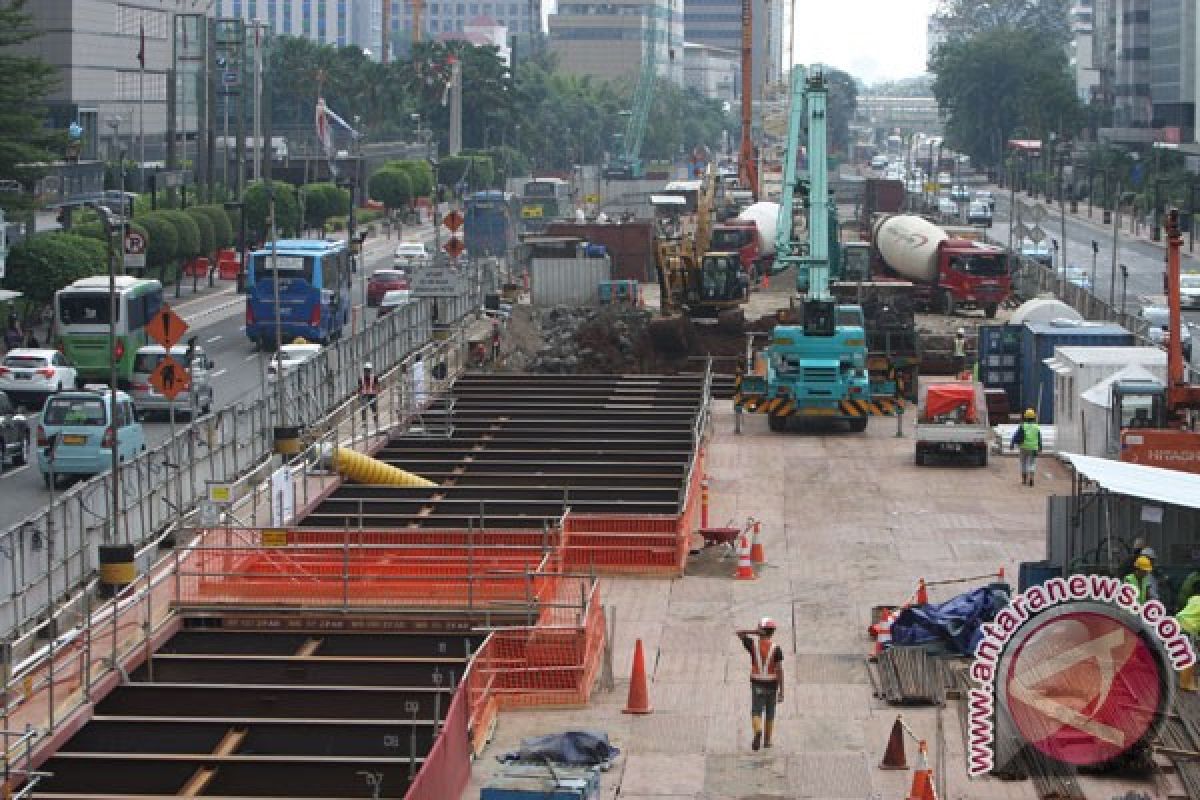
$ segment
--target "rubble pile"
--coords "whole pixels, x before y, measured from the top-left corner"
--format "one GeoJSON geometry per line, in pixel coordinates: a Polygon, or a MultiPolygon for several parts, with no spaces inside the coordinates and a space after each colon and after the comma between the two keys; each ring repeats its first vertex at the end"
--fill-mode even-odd
{"type": "Polygon", "coordinates": [[[650,312],[626,307],[595,308],[557,306],[537,313],[537,324],[541,331],[541,344],[529,365],[530,372],[554,374],[589,373],[629,373],[642,371],[645,333],[650,312]]]}

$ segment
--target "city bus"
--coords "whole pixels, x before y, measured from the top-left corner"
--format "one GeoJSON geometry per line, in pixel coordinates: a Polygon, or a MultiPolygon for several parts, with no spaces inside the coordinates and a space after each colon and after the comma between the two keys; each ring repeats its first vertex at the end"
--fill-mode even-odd
{"type": "Polygon", "coordinates": [[[528,181],[524,184],[520,206],[521,224],[522,232],[537,233],[544,231],[547,223],[570,216],[572,212],[570,185],[565,179],[548,177],[528,181]]]}
{"type": "Polygon", "coordinates": [[[464,227],[464,242],[467,252],[474,256],[505,256],[517,245],[515,201],[511,193],[495,190],[475,192],[467,198],[464,227]]]}
{"type": "Polygon", "coordinates": [[[78,371],[80,384],[86,382],[109,383],[110,365],[114,359],[117,366],[118,388],[127,388],[133,371],[134,357],[138,349],[147,344],[146,324],[163,305],[163,291],[160,281],[123,275],[115,277],[116,294],[115,347],[110,360],[109,342],[110,324],[110,285],[108,276],[96,276],[80,279],[56,292],[54,299],[55,346],[63,353],[78,371]]]}
{"type": "Polygon", "coordinates": [[[271,349],[277,344],[276,291],[273,279],[277,271],[279,278],[278,328],[282,335],[282,343],[289,343],[298,338],[324,345],[340,336],[349,319],[352,273],[350,256],[345,242],[307,239],[287,239],[251,253],[246,274],[246,336],[261,349],[271,349]]]}

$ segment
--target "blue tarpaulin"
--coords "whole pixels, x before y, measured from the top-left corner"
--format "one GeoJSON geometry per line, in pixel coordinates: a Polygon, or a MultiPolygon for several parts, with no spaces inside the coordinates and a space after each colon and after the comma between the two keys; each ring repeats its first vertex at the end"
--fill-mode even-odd
{"type": "Polygon", "coordinates": [[[957,596],[941,604],[931,604],[909,607],[900,611],[893,623],[891,631],[893,646],[943,645],[950,651],[962,655],[972,655],[981,636],[980,625],[992,620],[999,611],[1007,605],[1007,596],[1004,590],[991,587],[982,587],[957,596]]]}
{"type": "Polygon", "coordinates": [[[537,762],[548,761],[555,763],[577,766],[588,766],[602,764],[612,760],[621,752],[610,744],[606,733],[590,731],[568,731],[563,733],[553,734],[522,740],[520,750],[500,757],[501,761],[537,762]]]}

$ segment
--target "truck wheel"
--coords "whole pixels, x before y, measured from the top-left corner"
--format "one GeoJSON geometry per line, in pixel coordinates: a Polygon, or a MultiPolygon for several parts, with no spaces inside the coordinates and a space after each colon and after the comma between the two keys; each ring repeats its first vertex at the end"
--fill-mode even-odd
{"type": "Polygon", "coordinates": [[[850,432],[860,433],[863,432],[867,429],[868,422],[868,418],[864,416],[865,417],[858,417],[848,420],[850,432]]]}
{"type": "Polygon", "coordinates": [[[943,313],[947,316],[954,316],[956,312],[956,302],[952,292],[948,290],[942,294],[942,307],[943,313]]]}
{"type": "Polygon", "coordinates": [[[773,432],[782,432],[786,430],[788,418],[783,416],[771,414],[768,417],[768,422],[769,430],[773,432]]]}
{"type": "Polygon", "coordinates": [[[994,304],[987,304],[984,309],[985,315],[988,319],[994,319],[996,315],[998,309],[998,305],[993,303],[994,304]]]}

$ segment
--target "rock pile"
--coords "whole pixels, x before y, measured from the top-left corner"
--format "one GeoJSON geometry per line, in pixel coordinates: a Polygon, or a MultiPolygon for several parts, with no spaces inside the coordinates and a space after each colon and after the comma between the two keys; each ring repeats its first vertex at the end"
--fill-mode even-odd
{"type": "Polygon", "coordinates": [[[555,374],[639,372],[649,312],[637,309],[609,307],[599,308],[556,306],[538,313],[537,321],[541,331],[542,343],[528,367],[531,372],[555,374]]]}

